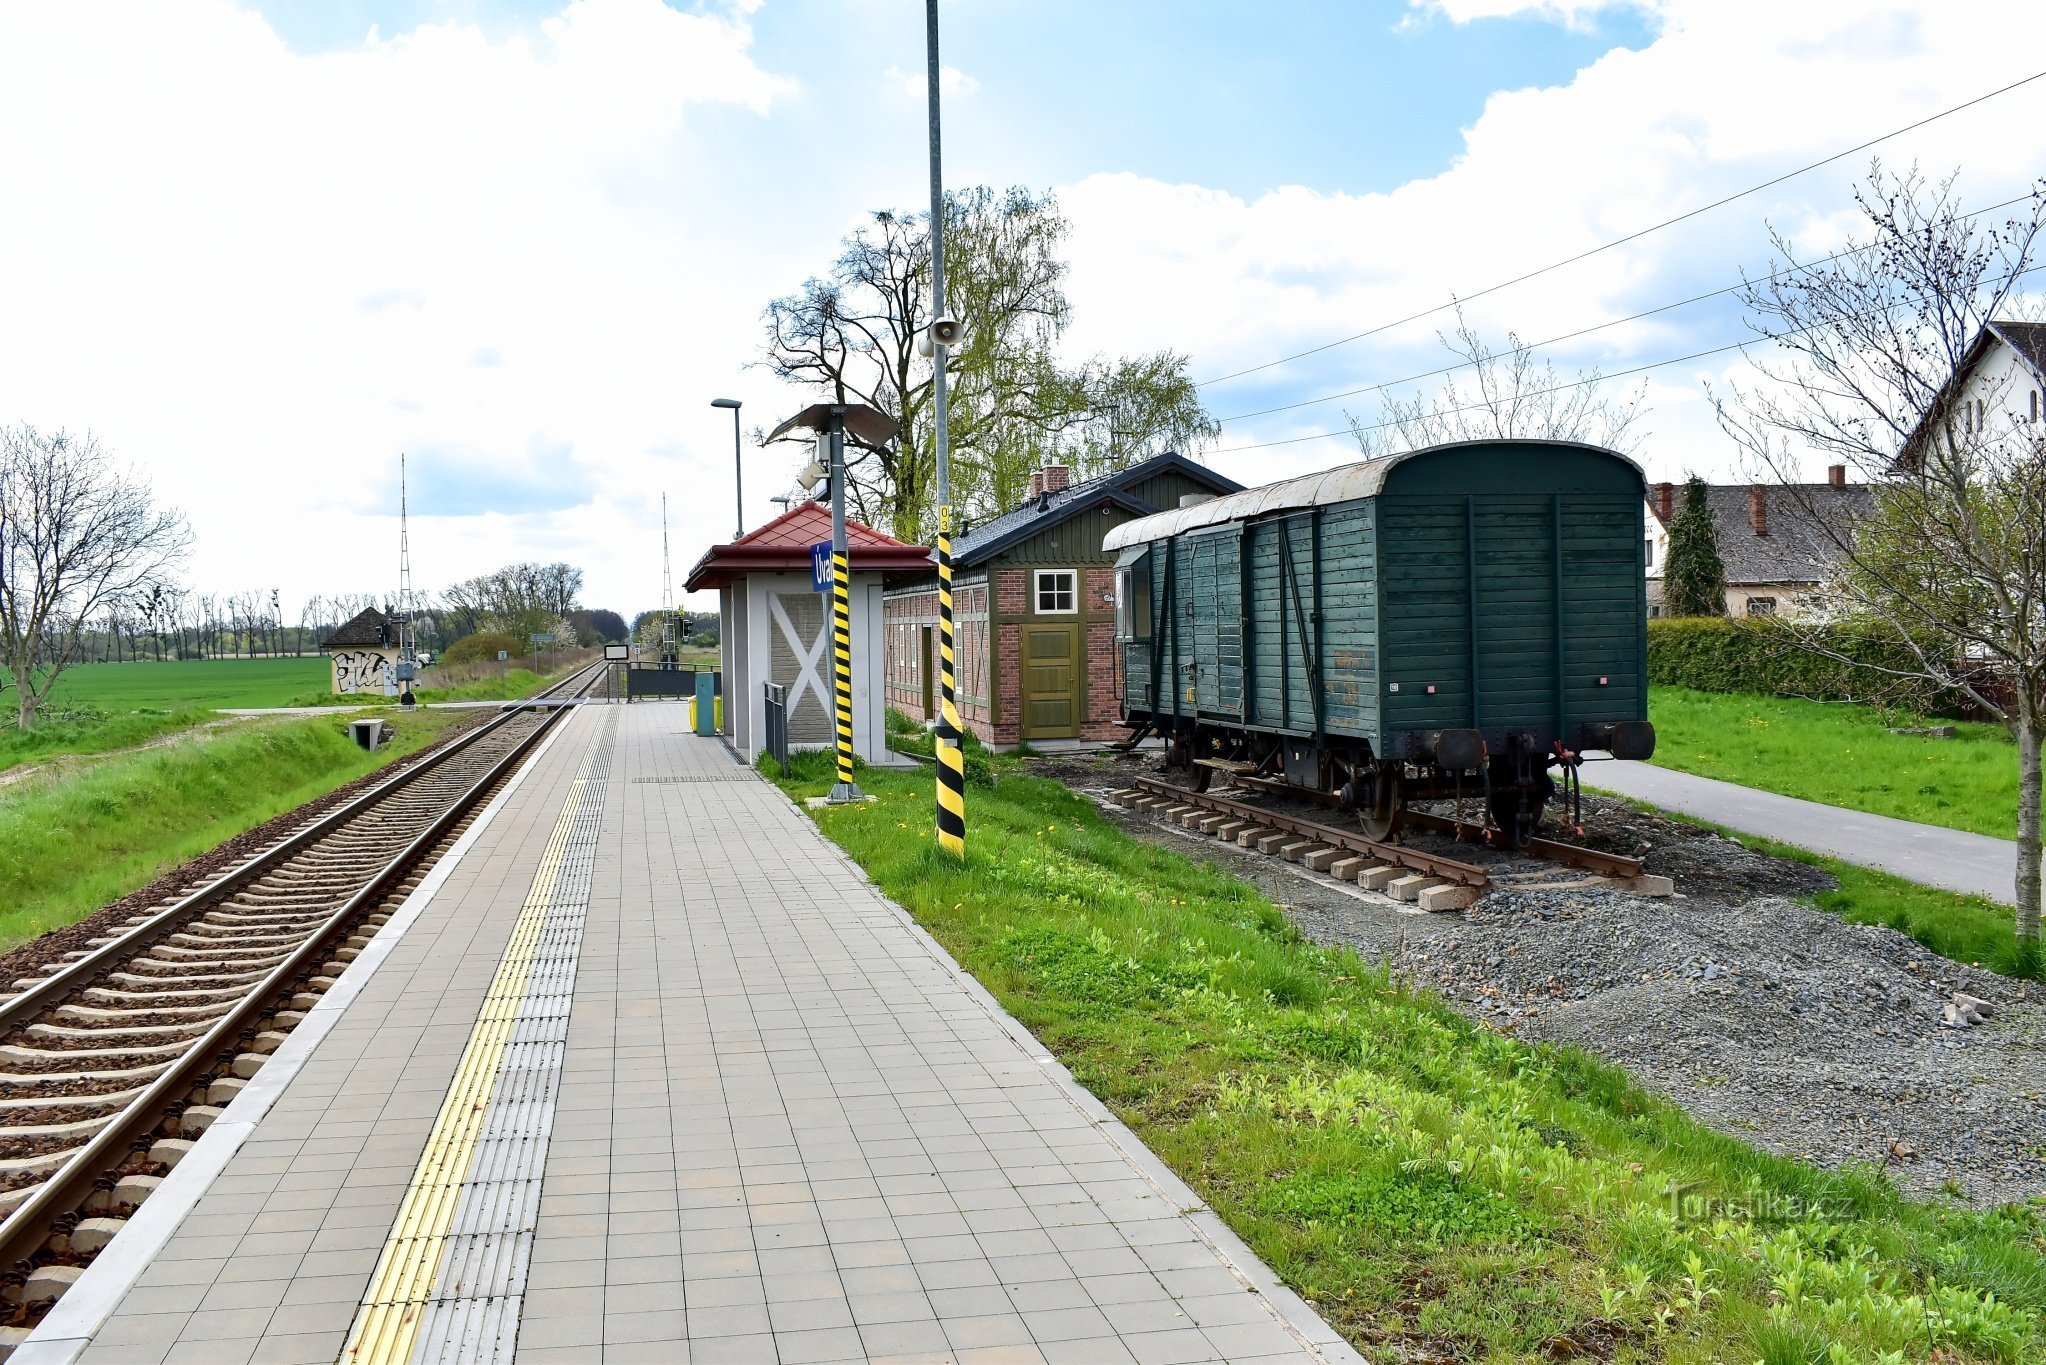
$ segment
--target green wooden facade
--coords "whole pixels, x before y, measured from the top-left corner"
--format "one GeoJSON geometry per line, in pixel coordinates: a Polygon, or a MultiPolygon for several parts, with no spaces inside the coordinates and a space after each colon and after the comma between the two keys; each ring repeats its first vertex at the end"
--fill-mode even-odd
{"type": "Polygon", "coordinates": [[[1128,717],[1316,738],[1327,743],[1367,741],[1378,755],[1397,753],[1401,736],[1453,728],[1477,729],[1495,744],[1508,730],[1574,745],[1583,725],[1646,720],[1644,486],[1640,470],[1622,456],[1593,447],[1551,442],[1477,442],[1384,459],[1333,473],[1318,488],[1335,502],[1290,496],[1281,484],[1223,499],[1199,516],[1165,514],[1122,527],[1116,537],[1128,600],[1122,631],[1128,717]]]}

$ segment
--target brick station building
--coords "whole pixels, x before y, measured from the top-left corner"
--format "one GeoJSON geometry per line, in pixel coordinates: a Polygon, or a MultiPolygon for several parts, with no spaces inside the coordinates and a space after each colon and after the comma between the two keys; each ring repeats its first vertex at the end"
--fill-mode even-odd
{"type": "MultiPolygon", "coordinates": [[[[1011,745],[1030,739],[1119,739],[1121,698],[1114,643],[1113,557],[1102,552],[1102,538],[1114,524],[1240,489],[1239,484],[1176,453],[1165,453],[1095,479],[1073,483],[1069,466],[1050,465],[1033,473],[1028,496],[1016,506],[955,536],[953,545],[955,640],[960,721],[989,745],[1011,745]]],[[[892,581],[884,599],[886,704],[919,720],[936,719],[938,594],[934,567],[926,576],[892,581]]]]}

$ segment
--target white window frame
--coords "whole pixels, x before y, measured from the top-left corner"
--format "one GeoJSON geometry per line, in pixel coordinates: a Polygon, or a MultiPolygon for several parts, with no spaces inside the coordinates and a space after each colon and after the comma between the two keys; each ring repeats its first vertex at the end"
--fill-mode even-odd
{"type": "MultiPolygon", "coordinates": [[[[1032,615],[1077,615],[1079,610],[1080,576],[1078,569],[1036,569],[1032,575],[1032,615]],[[1065,590],[1070,605],[1063,607],[1044,607],[1045,579],[1061,577],[1065,578],[1065,590]]],[[[1052,590],[1056,601],[1059,590],[1055,585],[1052,590]]]]}

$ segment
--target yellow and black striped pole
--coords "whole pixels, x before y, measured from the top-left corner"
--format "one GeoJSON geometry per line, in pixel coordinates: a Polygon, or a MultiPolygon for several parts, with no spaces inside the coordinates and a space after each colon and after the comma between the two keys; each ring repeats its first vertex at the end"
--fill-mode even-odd
{"type": "Polygon", "coordinates": [[[848,554],[842,545],[833,549],[833,634],[836,719],[836,750],[838,787],[831,795],[840,798],[854,796],[854,745],[848,554]]]}
{"type": "Polygon", "coordinates": [[[959,717],[957,712],[951,553],[951,508],[939,507],[937,557],[939,580],[940,651],[940,715],[937,730],[937,801],[936,820],[938,847],[947,853],[963,859],[965,851],[965,823],[963,758],[959,717]]]}

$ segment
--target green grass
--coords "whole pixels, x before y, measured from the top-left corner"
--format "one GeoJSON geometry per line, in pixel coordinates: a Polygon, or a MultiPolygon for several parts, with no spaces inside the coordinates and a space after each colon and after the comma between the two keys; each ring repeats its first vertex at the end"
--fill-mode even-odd
{"type": "MultiPolygon", "coordinates": [[[[441,689],[419,689],[414,693],[419,702],[511,700],[525,697],[568,674],[568,669],[543,676],[524,668],[510,667],[503,675],[487,677],[461,686],[441,689]]],[[[378,694],[337,694],[326,692],[312,692],[299,695],[282,704],[297,707],[326,706],[396,706],[396,699],[378,694]]]]}
{"type": "MultiPolygon", "coordinates": [[[[1905,1201],[1873,1171],[1821,1172],[1712,1133],[1593,1058],[1496,1035],[1341,951],[1304,943],[1269,899],[1219,870],[1125,836],[1079,796],[998,762],[1000,783],[968,792],[970,859],[960,867],[932,848],[928,774],[864,770],[859,781],[879,801],[818,812],[819,825],[1155,1149],[1281,1275],[1372,1358],[1541,1361],[1585,1354],[1627,1361],[1722,1361],[1835,1360],[2025,1360],[2046,1351],[2046,1207],[1985,1213],[1905,1201]]],[[[788,791],[806,797],[828,788],[829,755],[799,755],[788,791]]]]}
{"type": "Polygon", "coordinates": [[[97,709],[79,707],[43,712],[34,730],[22,731],[12,723],[11,715],[0,714],[0,770],[62,755],[84,755],[137,747],[168,735],[217,718],[213,712],[190,710],[164,711],[137,711],[111,715],[97,709]]]}
{"type": "Polygon", "coordinates": [[[84,706],[111,713],[145,710],[161,711],[284,706],[291,696],[319,687],[329,675],[329,663],[324,656],[93,664],[71,667],[60,676],[50,700],[60,706],[84,706]]]}
{"type": "Polygon", "coordinates": [[[62,755],[88,755],[136,747],[212,719],[214,708],[282,705],[294,691],[320,684],[329,667],[323,657],[301,658],[152,662],[77,665],[61,674],[32,731],[21,731],[12,723],[17,710],[12,692],[0,693],[0,769],[62,755]]]}
{"type": "Polygon", "coordinates": [[[58,783],[26,783],[0,795],[0,949],[66,925],[222,841],[429,743],[461,718],[458,713],[421,712],[393,718],[397,739],[373,755],[352,744],[339,717],[249,722],[181,745],[111,757],[58,783]]]}
{"type": "Polygon", "coordinates": [[[1656,765],[1821,803],[2005,838],[2014,838],[2017,797],[2016,749],[2001,726],[1959,722],[1959,737],[1949,740],[1893,735],[1888,727],[1927,723],[1866,707],[1751,695],[1710,693],[1672,687],[1653,687],[1649,712],[1657,732],[1656,765]]]}

